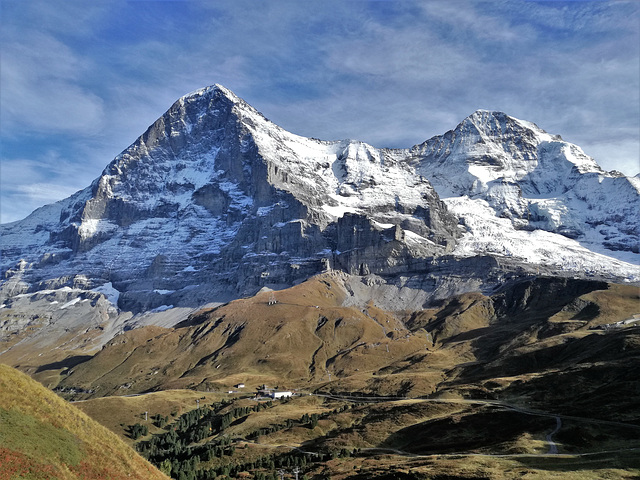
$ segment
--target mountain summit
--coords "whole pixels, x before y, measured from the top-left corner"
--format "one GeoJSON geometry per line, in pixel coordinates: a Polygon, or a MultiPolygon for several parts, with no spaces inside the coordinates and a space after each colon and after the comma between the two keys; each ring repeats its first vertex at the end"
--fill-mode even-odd
{"type": "Polygon", "coordinates": [[[578,147],[525,122],[499,112],[477,111],[449,132],[408,149],[378,149],[358,141],[322,141],[298,136],[278,127],[229,90],[217,84],[183,96],[139,138],[112,161],[90,186],[60,202],[42,207],[23,220],[0,226],[3,279],[0,299],[9,305],[17,295],[67,287],[101,292],[121,309],[140,312],[160,307],[195,306],[251,294],[265,286],[276,288],[294,284],[329,268],[369,278],[375,282],[423,292],[415,298],[418,303],[450,293],[494,286],[523,271],[576,276],[587,275],[639,282],[638,254],[640,181],[604,171],[578,147]]]}

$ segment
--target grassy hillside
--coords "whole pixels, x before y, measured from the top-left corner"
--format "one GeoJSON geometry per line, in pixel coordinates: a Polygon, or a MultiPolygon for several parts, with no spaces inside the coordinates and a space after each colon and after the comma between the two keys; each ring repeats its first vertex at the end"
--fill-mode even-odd
{"type": "Polygon", "coordinates": [[[185,388],[216,389],[242,382],[252,387],[265,383],[271,385],[305,385],[321,383],[340,377],[365,373],[369,375],[386,366],[426,347],[425,334],[412,334],[398,316],[370,305],[364,308],[342,306],[348,293],[337,278],[327,275],[276,293],[277,304],[269,305],[270,293],[261,293],[251,298],[234,301],[215,309],[193,316],[188,323],[173,329],[154,327],[140,328],[117,336],[89,361],[76,366],[60,386],[96,390],[96,396],[147,391],[151,389],[185,388]]]}
{"type": "Polygon", "coordinates": [[[111,479],[115,480],[134,479],[146,480],[167,478],[129,447],[113,433],[24,374],[0,363],[0,480],[18,479],[69,480],[111,479]]]}
{"type": "Polygon", "coordinates": [[[163,432],[161,428],[156,427],[153,422],[155,416],[167,417],[172,420],[193,409],[200,404],[204,405],[232,397],[227,394],[198,392],[191,390],[166,390],[143,395],[127,397],[121,396],[113,396],[75,402],[73,405],[118,435],[129,445],[133,445],[134,441],[130,434],[130,426],[139,423],[147,426],[150,434],[163,432]]]}
{"type": "Polygon", "coordinates": [[[325,275],[275,294],[278,303],[269,306],[269,292],[199,313],[175,329],[141,328],[118,336],[92,359],[76,366],[62,383],[68,387],[96,389],[92,396],[188,386],[198,392],[166,390],[133,397],[92,398],[78,405],[120,434],[127,435],[127,426],[142,421],[142,412],[167,416],[167,424],[155,425],[148,419],[149,434],[138,440],[138,448],[157,465],[170,461],[174,478],[198,471],[203,480],[229,474],[233,478],[277,479],[280,467],[292,478],[295,467],[311,479],[392,479],[423,480],[436,478],[629,479],[640,476],[640,407],[640,327],[628,320],[640,312],[639,290],[635,287],[567,279],[531,278],[508,285],[491,296],[473,293],[450,298],[418,312],[387,312],[370,303],[356,308],[348,288],[335,276],[325,275]],[[250,398],[249,392],[262,383],[314,393],[271,404],[250,398]],[[234,383],[246,383],[242,393],[228,394],[234,383]]]}
{"type": "MultiPolygon", "coordinates": [[[[454,390],[473,391],[481,395],[500,396],[513,381],[530,382],[544,375],[555,375],[568,369],[591,368],[601,357],[611,366],[628,363],[627,369],[640,364],[637,323],[611,329],[603,327],[629,318],[640,311],[638,288],[578,280],[537,278],[517,282],[490,296],[474,293],[452,297],[430,308],[414,312],[389,312],[376,307],[373,301],[357,308],[348,297],[353,294],[337,275],[321,275],[292,288],[274,293],[278,303],[270,306],[268,291],[196,314],[177,328],[146,327],[119,334],[91,359],[73,367],[62,380],[61,387],[78,391],[92,391],[82,398],[181,388],[203,391],[225,391],[240,382],[251,388],[264,384],[289,388],[322,389],[335,392],[362,392],[380,395],[429,395],[454,390]]],[[[598,385],[581,384],[585,394],[598,385]]]]}
{"type": "MultiPolygon", "coordinates": [[[[192,401],[184,405],[185,391],[165,391],[137,397],[119,397],[110,422],[120,419],[124,424],[140,420],[129,413],[140,408],[145,397],[156,410],[174,410],[177,405],[184,407],[182,414],[169,415],[168,423],[157,429],[149,418],[150,434],[138,440],[137,448],[156,464],[172,463],[172,478],[188,478],[196,472],[199,480],[237,478],[277,480],[280,468],[291,478],[297,466],[301,478],[317,480],[336,479],[381,479],[432,480],[437,478],[460,479],[509,479],[513,478],[594,480],[602,478],[631,479],[640,474],[638,435],[640,426],[594,422],[589,418],[562,417],[562,427],[554,435],[560,454],[549,454],[549,437],[557,425],[556,415],[515,409],[504,402],[469,401],[462,399],[404,399],[356,398],[337,395],[303,395],[284,401],[260,401],[239,395],[222,397],[212,402],[202,399],[197,409],[192,401]]],[[[81,403],[87,411],[103,412],[109,399],[93,399],[81,403]]]]}

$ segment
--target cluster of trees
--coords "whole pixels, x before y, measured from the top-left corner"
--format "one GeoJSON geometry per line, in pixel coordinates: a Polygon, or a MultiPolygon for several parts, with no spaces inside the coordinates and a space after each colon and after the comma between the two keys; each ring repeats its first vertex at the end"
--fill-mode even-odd
{"type": "Polygon", "coordinates": [[[143,436],[146,436],[148,433],[148,426],[143,424],[137,423],[133,425],[129,425],[128,429],[130,438],[136,440],[143,436]]]}
{"type": "MultiPolygon", "coordinates": [[[[303,472],[309,462],[325,461],[332,458],[351,455],[348,450],[320,452],[315,455],[294,452],[277,456],[269,455],[244,463],[232,458],[235,448],[228,435],[220,435],[237,420],[264,409],[274,407],[273,402],[257,403],[251,406],[233,406],[234,400],[224,400],[185,413],[169,424],[169,417],[157,414],[151,417],[155,425],[168,431],[164,433],[153,435],[151,439],[137,444],[138,450],[165,473],[178,480],[206,480],[215,479],[220,476],[234,478],[241,472],[252,472],[255,478],[261,480],[278,480],[277,469],[300,467],[303,472]],[[202,440],[217,435],[216,439],[203,444],[202,440]],[[219,459],[219,465],[212,468],[210,462],[219,459]]],[[[349,403],[319,415],[306,413],[298,420],[289,419],[284,423],[257,429],[246,437],[254,438],[298,425],[306,425],[312,429],[316,427],[319,419],[340,413],[352,407],[349,403]]],[[[138,438],[148,433],[146,425],[137,424],[131,427],[132,438],[138,438]],[[138,436],[133,437],[134,431],[138,436]]]]}
{"type": "Polygon", "coordinates": [[[315,428],[317,426],[319,417],[317,413],[313,413],[311,416],[307,413],[306,413],[300,418],[300,423],[305,425],[308,424],[311,429],[315,428]]]}
{"type": "Polygon", "coordinates": [[[199,456],[195,456],[192,458],[184,461],[165,459],[157,466],[162,472],[178,480],[198,480],[198,468],[200,461],[199,456]]]}
{"type": "MultiPolygon", "coordinates": [[[[304,471],[309,463],[313,461],[312,455],[296,452],[287,454],[262,456],[256,459],[243,463],[234,463],[220,466],[215,468],[203,469],[197,473],[195,480],[213,480],[222,475],[235,479],[240,472],[252,472],[256,480],[280,480],[276,472],[280,469],[288,469],[297,467],[304,471]]],[[[301,477],[304,480],[305,476],[301,477]]]]}
{"type": "MultiPolygon", "coordinates": [[[[164,428],[169,430],[165,433],[154,435],[150,440],[137,444],[137,449],[155,463],[159,463],[168,458],[173,459],[192,455],[192,449],[188,445],[200,442],[206,438],[219,433],[225,429],[233,418],[234,413],[238,413],[238,409],[234,409],[230,412],[223,414],[218,413],[232,402],[220,402],[207,407],[192,410],[182,415],[171,424],[165,424],[164,428]]],[[[158,416],[154,416],[154,421],[158,420],[158,416]]]]}
{"type": "Polygon", "coordinates": [[[169,421],[169,417],[167,416],[163,416],[159,414],[157,414],[151,417],[154,425],[159,428],[163,428],[167,425],[169,421]]]}
{"type": "MultiPolygon", "coordinates": [[[[288,470],[298,467],[302,473],[309,470],[312,463],[317,462],[323,462],[330,459],[348,457],[356,455],[359,451],[358,449],[353,450],[341,449],[313,454],[297,452],[292,452],[284,454],[263,456],[250,462],[229,464],[215,468],[203,469],[196,474],[195,480],[213,480],[222,475],[235,479],[240,472],[252,472],[255,480],[280,480],[276,472],[282,469],[288,470]]],[[[308,479],[307,475],[302,475],[302,480],[308,479]]]]}
{"type": "Polygon", "coordinates": [[[202,445],[190,446],[179,437],[174,429],[165,434],[156,436],[149,441],[138,444],[138,450],[160,469],[174,478],[183,480],[197,480],[200,463],[210,461],[214,459],[233,455],[235,448],[228,437],[224,437],[216,442],[212,442],[202,445]]]}
{"type": "MultiPolygon", "coordinates": [[[[156,414],[151,417],[155,426],[169,430],[161,434],[153,435],[151,439],[137,444],[138,451],[163,471],[174,478],[182,480],[201,480],[198,476],[200,462],[233,455],[235,448],[228,437],[224,436],[213,442],[209,442],[203,445],[194,445],[209,437],[222,433],[235,420],[246,416],[253,412],[273,407],[273,402],[269,401],[251,406],[228,408],[236,400],[223,400],[223,401],[189,411],[177,418],[173,423],[169,423],[169,417],[156,414]]],[[[137,424],[130,427],[131,437],[137,439],[147,434],[148,430],[146,425],[137,424]]]]}

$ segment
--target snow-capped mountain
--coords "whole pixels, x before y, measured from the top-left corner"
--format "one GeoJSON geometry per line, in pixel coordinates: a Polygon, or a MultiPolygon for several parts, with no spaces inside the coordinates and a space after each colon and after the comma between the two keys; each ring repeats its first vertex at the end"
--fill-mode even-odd
{"type": "Polygon", "coordinates": [[[418,171],[427,177],[451,211],[462,219],[468,230],[455,253],[461,255],[474,255],[479,252],[520,258],[529,263],[551,265],[560,269],[592,274],[604,273],[637,281],[637,269],[624,264],[638,265],[640,249],[640,223],[638,219],[640,208],[640,182],[637,177],[626,177],[617,171],[605,172],[577,146],[563,141],[559,135],[550,135],[534,124],[511,117],[501,112],[477,111],[458,125],[455,129],[411,149],[418,171]],[[611,265],[621,269],[616,274],[611,265]]]}
{"type": "Polygon", "coordinates": [[[38,290],[71,287],[117,292],[120,307],[137,311],[236,298],[267,285],[290,285],[330,267],[358,275],[375,274],[397,282],[434,290],[451,283],[450,276],[466,277],[458,282],[462,290],[501,280],[501,272],[523,270],[557,274],[606,276],[622,281],[640,282],[638,255],[640,180],[602,170],[576,146],[548,134],[532,124],[495,112],[477,111],[450,132],[409,149],[378,149],[359,141],[322,141],[298,136],[281,129],[225,88],[217,85],[196,91],[180,99],[132,145],[116,157],[89,187],[60,202],[40,208],[24,220],[0,226],[4,298],[38,290]]]}

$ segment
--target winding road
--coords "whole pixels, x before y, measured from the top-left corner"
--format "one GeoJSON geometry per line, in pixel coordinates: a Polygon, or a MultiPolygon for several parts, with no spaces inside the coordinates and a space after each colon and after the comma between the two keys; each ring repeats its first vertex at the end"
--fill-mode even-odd
{"type": "Polygon", "coordinates": [[[549,445],[549,449],[547,453],[553,455],[557,455],[558,451],[557,444],[553,440],[553,436],[558,433],[562,426],[562,421],[560,417],[556,416],[556,427],[551,433],[546,436],[546,439],[549,445]]]}
{"type": "MultiPolygon", "coordinates": [[[[395,451],[399,454],[414,456],[453,456],[460,455],[502,457],[523,457],[559,455],[558,447],[553,438],[562,428],[562,418],[566,419],[588,423],[602,424],[630,428],[640,430],[640,425],[619,422],[551,413],[522,407],[496,400],[450,399],[432,399],[401,397],[376,397],[354,396],[335,395],[307,393],[311,395],[347,401],[359,402],[364,401],[397,402],[410,400],[423,402],[444,403],[455,403],[484,405],[505,408],[522,414],[555,418],[557,427],[545,437],[548,444],[548,453],[530,454],[487,454],[463,453],[444,455],[439,454],[429,455],[418,455],[407,452],[395,451]]],[[[627,451],[638,451],[640,448],[626,449],[570,455],[571,456],[584,456],[595,455],[599,453],[613,453],[627,451]]],[[[379,449],[362,449],[374,451],[379,449]]]]}

